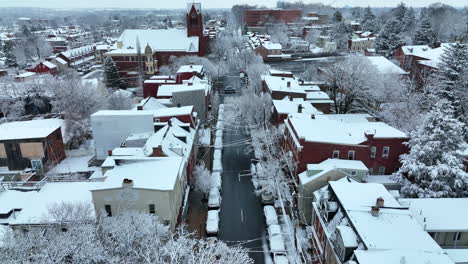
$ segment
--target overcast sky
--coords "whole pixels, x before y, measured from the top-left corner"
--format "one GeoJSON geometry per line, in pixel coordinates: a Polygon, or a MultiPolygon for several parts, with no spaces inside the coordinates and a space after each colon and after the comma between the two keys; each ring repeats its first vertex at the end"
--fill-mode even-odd
{"type": "MultiPolygon", "coordinates": [[[[0,7],[34,7],[57,8],[157,8],[183,8],[188,1],[186,0],[0,0],[0,7]]],[[[308,3],[317,2],[321,2],[325,4],[331,4],[335,6],[341,7],[346,5],[351,6],[366,6],[381,7],[396,6],[398,3],[403,2],[411,6],[417,7],[424,6],[437,2],[441,2],[455,6],[462,7],[468,5],[468,0],[324,0],[320,1],[312,0],[304,0],[302,1],[308,3]]],[[[201,0],[203,8],[228,8],[236,4],[254,4],[272,7],[276,5],[276,0],[201,0]]]]}

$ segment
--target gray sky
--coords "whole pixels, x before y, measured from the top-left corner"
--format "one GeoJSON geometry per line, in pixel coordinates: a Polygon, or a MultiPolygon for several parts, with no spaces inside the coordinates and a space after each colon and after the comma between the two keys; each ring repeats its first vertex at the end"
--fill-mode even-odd
{"type": "MultiPolygon", "coordinates": [[[[187,2],[192,2],[185,0],[0,0],[0,7],[35,7],[58,8],[157,8],[183,8],[187,2]]],[[[340,8],[345,5],[354,6],[360,6],[387,7],[396,6],[398,3],[403,2],[411,6],[417,7],[424,6],[437,2],[441,2],[459,7],[468,6],[468,0],[324,0],[320,1],[314,0],[304,0],[302,1],[308,3],[317,2],[321,2],[325,4],[331,4],[340,8]]],[[[201,0],[203,8],[228,8],[236,4],[254,4],[272,7],[276,5],[276,0],[201,0]]]]}

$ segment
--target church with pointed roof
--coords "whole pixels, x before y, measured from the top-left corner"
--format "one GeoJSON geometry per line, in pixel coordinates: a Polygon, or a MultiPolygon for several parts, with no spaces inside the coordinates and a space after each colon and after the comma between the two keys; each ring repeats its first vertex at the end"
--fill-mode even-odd
{"type": "Polygon", "coordinates": [[[203,35],[203,22],[200,3],[188,3],[186,11],[186,28],[182,29],[175,28],[167,29],[130,29],[124,30],[111,50],[103,55],[109,57],[116,63],[120,76],[125,79],[130,83],[135,83],[138,79],[139,73],[142,72],[145,76],[149,76],[158,72],[159,68],[169,62],[170,57],[175,56],[204,56],[206,52],[208,38],[203,35]]]}

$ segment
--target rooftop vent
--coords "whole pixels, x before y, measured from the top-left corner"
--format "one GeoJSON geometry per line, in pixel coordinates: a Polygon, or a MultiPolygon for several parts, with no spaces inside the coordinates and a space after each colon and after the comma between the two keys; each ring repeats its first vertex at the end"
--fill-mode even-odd
{"type": "Polygon", "coordinates": [[[127,178],[123,179],[122,186],[122,187],[127,188],[133,187],[133,180],[127,178]]]}
{"type": "Polygon", "coordinates": [[[375,217],[378,217],[380,212],[380,208],[377,206],[372,206],[371,211],[371,215],[375,217]]]}
{"type": "Polygon", "coordinates": [[[384,207],[384,199],[382,197],[378,197],[376,201],[376,206],[378,206],[380,208],[384,207]]]}

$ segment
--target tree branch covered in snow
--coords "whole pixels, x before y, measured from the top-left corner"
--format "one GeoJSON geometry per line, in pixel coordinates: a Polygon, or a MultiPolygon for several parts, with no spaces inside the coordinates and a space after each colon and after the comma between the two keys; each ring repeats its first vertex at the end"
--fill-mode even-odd
{"type": "Polygon", "coordinates": [[[195,190],[202,192],[204,194],[208,194],[210,190],[211,186],[211,175],[208,169],[206,168],[204,163],[202,161],[202,163],[195,166],[193,173],[192,182],[191,184],[195,190]]]}

